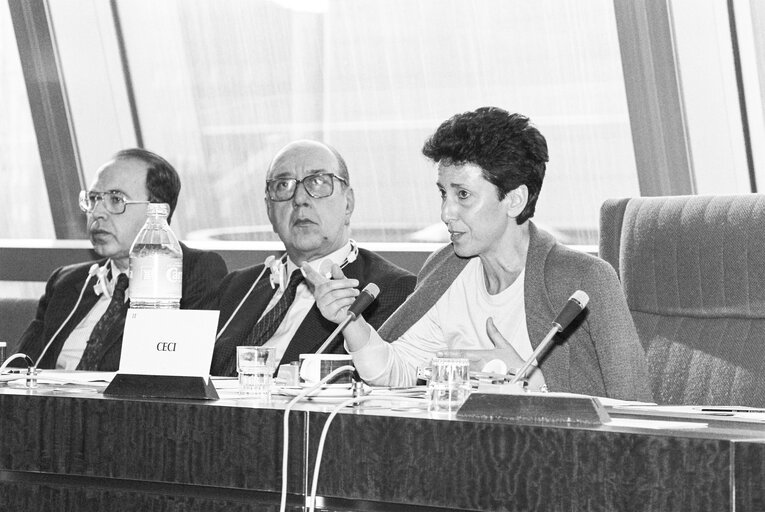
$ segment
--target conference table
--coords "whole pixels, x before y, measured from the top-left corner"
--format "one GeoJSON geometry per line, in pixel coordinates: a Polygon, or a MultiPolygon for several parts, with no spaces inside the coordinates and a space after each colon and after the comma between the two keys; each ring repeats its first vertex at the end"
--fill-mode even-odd
{"type": "MultiPolygon", "coordinates": [[[[317,490],[317,510],[496,510],[543,511],[620,510],[765,511],[765,422],[762,414],[745,415],[722,411],[694,411],[647,407],[607,408],[611,421],[599,425],[470,419],[429,411],[426,403],[401,398],[391,392],[373,400],[340,410],[327,431],[317,490]]],[[[282,475],[284,409],[291,397],[275,395],[268,404],[238,395],[235,389],[221,389],[218,401],[105,397],[97,385],[41,384],[35,389],[3,384],[0,388],[0,510],[216,511],[279,510],[282,475]]],[[[339,400],[300,401],[288,417],[287,510],[304,510],[310,490],[322,428],[339,400]]]]}

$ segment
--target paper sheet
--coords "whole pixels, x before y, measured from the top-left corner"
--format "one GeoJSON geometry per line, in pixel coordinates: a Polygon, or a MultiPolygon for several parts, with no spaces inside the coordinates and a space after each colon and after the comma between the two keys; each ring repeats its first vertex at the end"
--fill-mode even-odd
{"type": "Polygon", "coordinates": [[[610,422],[606,424],[607,426],[638,428],[659,429],[669,430],[678,429],[699,429],[708,428],[708,424],[701,422],[688,422],[678,421],[656,420],[651,420],[631,418],[612,418],[610,422]]]}
{"type": "MultiPolygon", "coordinates": [[[[37,377],[38,384],[42,383],[69,384],[92,384],[96,383],[103,384],[108,384],[112,379],[116,372],[71,371],[61,370],[38,370],[37,377]]],[[[4,374],[0,376],[0,382],[7,382],[27,379],[26,370],[23,370],[18,373],[4,374]]]]}

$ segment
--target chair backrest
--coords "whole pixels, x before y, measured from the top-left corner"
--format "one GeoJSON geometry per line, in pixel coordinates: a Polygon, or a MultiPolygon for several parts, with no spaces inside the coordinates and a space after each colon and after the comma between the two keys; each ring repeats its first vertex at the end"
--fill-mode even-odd
{"type": "Polygon", "coordinates": [[[17,347],[19,339],[35,316],[38,303],[38,299],[16,298],[0,298],[0,341],[5,341],[7,344],[7,350],[6,354],[9,356],[17,351],[17,347]]]}
{"type": "Polygon", "coordinates": [[[620,199],[606,201],[601,208],[600,253],[619,273],[638,333],[647,355],[654,399],[662,404],[692,404],[765,406],[765,195],[752,194],[735,196],[686,196],[620,199]]]}

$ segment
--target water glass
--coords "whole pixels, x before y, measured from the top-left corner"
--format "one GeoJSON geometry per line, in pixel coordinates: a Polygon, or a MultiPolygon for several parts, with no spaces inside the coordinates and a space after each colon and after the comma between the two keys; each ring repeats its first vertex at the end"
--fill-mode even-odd
{"type": "Polygon", "coordinates": [[[433,358],[431,365],[431,373],[428,386],[430,401],[430,409],[435,412],[454,412],[461,406],[470,394],[471,388],[469,373],[469,360],[465,358],[433,358]]]}
{"type": "Polygon", "coordinates": [[[273,376],[276,366],[275,349],[272,347],[244,346],[237,346],[237,368],[239,376],[239,394],[246,395],[258,399],[270,399],[273,382],[273,376]]]}

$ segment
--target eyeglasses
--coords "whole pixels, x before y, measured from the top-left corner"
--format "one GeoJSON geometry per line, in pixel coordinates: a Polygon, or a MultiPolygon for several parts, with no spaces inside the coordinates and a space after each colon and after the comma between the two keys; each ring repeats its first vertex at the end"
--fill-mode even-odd
{"type": "Polygon", "coordinates": [[[100,200],[108,212],[114,214],[121,214],[125,212],[127,205],[132,204],[150,204],[149,200],[129,200],[125,198],[124,194],[117,192],[89,192],[82,190],[79,195],[79,206],[82,211],[88,213],[92,213],[100,200]]]}
{"type": "Polygon", "coordinates": [[[313,198],[324,198],[332,195],[334,191],[334,178],[346,185],[349,184],[347,180],[332,173],[316,173],[305,177],[301,180],[294,178],[277,178],[266,181],[266,192],[269,200],[278,202],[290,200],[294,197],[298,184],[302,184],[306,192],[313,198]]]}

